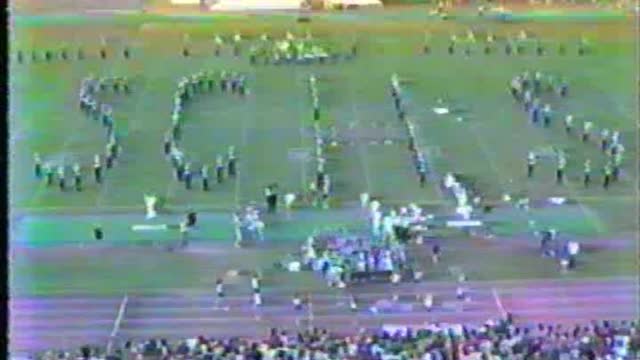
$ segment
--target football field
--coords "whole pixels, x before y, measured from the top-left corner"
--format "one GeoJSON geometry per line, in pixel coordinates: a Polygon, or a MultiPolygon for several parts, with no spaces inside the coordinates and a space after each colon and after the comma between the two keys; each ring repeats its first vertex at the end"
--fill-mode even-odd
{"type": "MultiPolygon", "coordinates": [[[[163,306],[186,307],[213,289],[216,277],[261,269],[275,307],[266,325],[277,325],[289,295],[298,290],[317,294],[327,316],[338,316],[326,297],[345,297],[342,290],[328,289],[320,277],[310,273],[292,274],[273,268],[273,264],[296,251],[309,234],[340,229],[363,233],[367,228],[366,216],[359,206],[359,194],[367,192],[387,206],[419,205],[442,220],[454,214],[454,200],[441,186],[442,177],[449,172],[461,175],[494,211],[482,215],[490,236],[445,229],[434,230],[427,240],[443,244],[443,264],[431,265],[428,247],[413,245],[412,252],[428,281],[438,282],[437,291],[448,297],[454,270],[461,267],[478,286],[478,318],[501,312],[492,292],[494,286],[507,288],[503,304],[526,319],[541,319],[543,310],[528,309],[517,280],[547,281],[548,300],[560,296],[551,280],[568,278],[587,283],[596,278],[620,278],[597,286],[625,292],[633,287],[626,282],[637,273],[638,183],[638,139],[637,54],[632,17],[623,14],[602,19],[548,17],[504,23],[476,17],[464,11],[449,22],[428,16],[425,6],[368,11],[316,14],[310,23],[297,23],[294,14],[250,15],[168,16],[153,14],[117,15],[19,15],[12,17],[9,72],[9,171],[11,292],[23,299],[15,331],[23,348],[52,343],[52,338],[28,339],[25,333],[50,332],[50,325],[39,324],[29,297],[105,298],[104,318],[77,325],[78,329],[94,324],[101,340],[107,336],[122,295],[139,296],[133,322],[122,322],[125,335],[152,332],[156,308],[141,304],[157,295],[197,292],[183,303],[163,306]],[[218,86],[198,94],[185,108],[181,146],[196,169],[204,163],[213,169],[216,157],[234,145],[238,159],[238,174],[204,193],[197,178],[191,191],[175,179],[161,145],[170,126],[173,97],[179,78],[202,71],[245,73],[249,93],[244,97],[221,92],[218,86]],[[99,122],[88,118],[77,106],[81,80],[91,74],[97,77],[126,76],[130,82],[130,94],[105,89],[97,98],[112,105],[123,154],[99,186],[92,180],[91,165],[95,154],[102,154],[107,140],[99,122]],[[248,50],[263,32],[280,39],[288,31],[300,37],[310,32],[318,45],[342,55],[339,61],[304,65],[249,64],[248,50]],[[232,211],[254,202],[262,206],[264,186],[277,182],[281,193],[299,194],[291,214],[266,215],[266,243],[245,249],[233,249],[232,211]],[[548,91],[541,97],[554,111],[550,128],[534,125],[507,91],[512,77],[525,71],[540,72],[570,84],[566,99],[548,91]],[[316,76],[321,111],[320,124],[324,136],[336,135],[337,145],[328,147],[326,168],[334,183],[328,210],[313,206],[303,199],[315,175],[312,105],[309,89],[309,76],[316,76]],[[564,239],[576,239],[583,246],[578,271],[560,275],[555,261],[540,257],[530,221],[539,229],[555,227],[564,239]],[[401,80],[408,118],[415,124],[417,141],[428,160],[428,182],[420,187],[408,148],[406,130],[396,116],[388,85],[394,72],[401,80]],[[56,165],[83,165],[84,191],[62,191],[34,177],[33,153],[56,165]],[[130,230],[135,224],[177,224],[190,208],[200,215],[190,251],[165,252],[161,247],[178,239],[178,232],[142,233],[130,230]],[[617,130],[626,149],[619,180],[604,190],[601,173],[607,159],[599,148],[599,133],[603,129],[617,130]],[[213,35],[229,39],[236,31],[243,34],[241,57],[234,57],[230,46],[225,46],[220,56],[214,56],[213,35]],[[144,219],[144,194],[154,194],[161,199],[161,216],[150,222],[144,219]],[[504,42],[525,30],[524,54],[505,56],[504,42]],[[567,155],[566,183],[556,184],[554,152],[560,148],[567,155]],[[473,29],[478,42],[461,41],[454,54],[446,52],[452,35],[463,38],[473,29]],[[527,178],[526,162],[529,151],[541,154],[534,178],[527,178]],[[503,200],[505,193],[513,199],[530,197],[532,208],[528,213],[503,200]],[[578,137],[584,121],[594,122],[594,137],[586,144],[578,137]],[[593,183],[587,189],[582,184],[584,160],[591,159],[593,183]],[[566,135],[562,121],[568,113],[575,116],[575,133],[566,135]],[[105,240],[97,245],[90,232],[96,223],[105,229],[105,240]],[[589,40],[589,51],[581,57],[576,50],[581,37],[589,40]],[[488,55],[484,53],[484,38],[490,33],[497,37],[488,55]],[[426,31],[429,35],[430,53],[421,53],[426,31]],[[101,36],[106,41],[107,59],[100,59],[101,36]],[[549,204],[549,197],[567,198],[565,205],[549,204]],[[181,56],[187,33],[190,57],[181,56]],[[450,114],[437,115],[433,108],[447,106],[450,114]],[[45,62],[43,51],[53,50],[55,59],[45,62]],[[537,41],[545,47],[544,56],[534,53],[537,41]],[[62,48],[68,49],[69,61],[57,57],[62,48]],[[348,57],[355,39],[359,54],[348,57]],[[78,47],[86,54],[82,61],[75,58],[78,47]],[[121,55],[126,46],[132,51],[129,60],[121,55]],[[25,55],[21,64],[15,57],[19,50],[25,55]],[[566,55],[557,52],[560,45],[566,45],[566,55]]],[[[243,278],[234,274],[228,278],[231,295],[248,299],[243,278]]],[[[630,315],[637,298],[620,298],[620,318],[630,315]]],[[[358,289],[373,298],[386,289],[358,289]]],[[[180,319],[208,318],[195,310],[180,319]]],[[[406,287],[407,300],[423,290],[406,287]]],[[[381,321],[342,319],[353,325],[381,321]]],[[[168,325],[162,330],[175,335],[183,330],[168,325]]],[[[73,317],[62,306],[58,318],[73,317]]],[[[218,319],[207,325],[222,331],[218,319]]],[[[446,313],[443,318],[465,317],[446,313]]]]}

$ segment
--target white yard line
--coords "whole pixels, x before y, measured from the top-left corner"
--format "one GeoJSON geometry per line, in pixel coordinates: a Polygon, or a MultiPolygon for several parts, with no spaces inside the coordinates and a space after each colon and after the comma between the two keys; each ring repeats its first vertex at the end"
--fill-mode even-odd
{"type": "MultiPolygon", "coordinates": [[[[357,143],[358,155],[360,159],[360,162],[363,168],[363,173],[365,181],[366,190],[367,194],[372,192],[371,180],[370,175],[370,168],[368,162],[368,158],[364,149],[364,145],[359,137],[358,138],[357,143]]],[[[358,126],[360,126],[361,122],[357,112],[356,105],[353,100],[354,96],[354,92],[352,84],[352,79],[348,79],[347,84],[349,91],[352,117],[354,121],[356,126],[353,128],[357,130],[358,126]]]]}
{"type": "MultiPolygon", "coordinates": [[[[241,198],[240,194],[241,190],[241,176],[247,171],[249,167],[243,165],[242,159],[238,159],[236,162],[236,175],[234,181],[234,203],[237,209],[240,206],[241,198]]],[[[244,159],[246,159],[246,152],[241,152],[246,151],[246,147],[248,142],[248,135],[245,117],[242,117],[241,122],[240,145],[239,150],[241,151],[240,155],[244,159]]],[[[252,113],[250,114],[250,118],[255,118],[257,111],[257,105],[255,97],[253,97],[254,92],[245,95],[245,102],[250,95],[252,113]]],[[[257,77],[254,70],[254,81],[257,81],[257,77]]]]}
{"type": "Polygon", "coordinates": [[[495,175],[495,180],[497,181],[500,188],[500,191],[503,195],[505,192],[506,184],[503,178],[503,174],[498,168],[494,156],[492,156],[490,151],[488,151],[485,143],[475,130],[476,128],[475,124],[472,121],[467,129],[472,134],[482,153],[485,157],[490,167],[493,171],[495,175]]]}
{"type": "Polygon", "coordinates": [[[110,354],[113,346],[113,342],[115,339],[120,328],[128,302],[128,296],[126,293],[120,304],[118,311],[117,316],[112,329],[107,346],[107,354],[110,354]]]}
{"type": "Polygon", "coordinates": [[[492,294],[496,305],[499,311],[502,318],[506,318],[507,312],[506,312],[498,293],[496,288],[494,286],[492,289],[492,294]]]}
{"type": "Polygon", "coordinates": [[[307,313],[308,321],[308,329],[309,331],[313,330],[314,315],[313,308],[313,304],[312,299],[310,294],[309,293],[308,302],[308,315],[307,313]]]}
{"type": "MultiPolygon", "coordinates": [[[[431,170],[432,178],[435,178],[436,181],[431,183],[435,188],[437,193],[440,197],[442,203],[446,205],[451,203],[446,200],[450,197],[443,191],[439,185],[442,178],[440,173],[437,170],[435,166],[435,162],[432,157],[426,154],[427,160],[429,161],[428,165],[431,170]]],[[[415,130],[419,130],[422,124],[418,121],[413,123],[415,130]]],[[[420,142],[422,145],[422,138],[420,138],[420,142]]],[[[416,132],[420,133],[419,131],[416,132]]]]}
{"type": "MultiPolygon", "coordinates": [[[[308,89],[304,89],[300,92],[306,97],[298,101],[298,115],[300,119],[299,133],[300,137],[300,148],[305,150],[305,136],[304,132],[305,126],[305,119],[307,118],[304,104],[308,104],[308,89]]],[[[308,183],[306,169],[307,164],[305,160],[300,161],[301,171],[301,192],[306,193],[308,183]]],[[[294,76],[295,84],[292,86],[297,86],[301,80],[296,66],[294,66],[294,76]]],[[[302,83],[308,86],[306,79],[302,79],[302,83]]]]}

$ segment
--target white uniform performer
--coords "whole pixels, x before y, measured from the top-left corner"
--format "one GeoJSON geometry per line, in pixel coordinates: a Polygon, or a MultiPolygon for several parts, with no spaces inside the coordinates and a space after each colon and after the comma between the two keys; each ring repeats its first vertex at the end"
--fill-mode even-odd
{"type": "Polygon", "coordinates": [[[433,295],[430,293],[428,293],[424,295],[423,300],[423,305],[426,311],[430,312],[432,310],[433,304],[433,295]]]}
{"type": "Polygon", "coordinates": [[[157,197],[156,197],[152,195],[144,195],[144,199],[146,208],[146,218],[148,219],[152,219],[156,217],[157,213],[155,208],[157,201],[157,197]]]}
{"type": "Polygon", "coordinates": [[[242,223],[240,217],[235,213],[234,212],[232,216],[233,220],[235,236],[235,245],[236,247],[240,247],[243,239],[242,234],[242,223]]]}
{"type": "Polygon", "coordinates": [[[378,237],[380,236],[380,232],[382,213],[378,210],[377,210],[373,212],[372,217],[371,223],[373,236],[378,237]]]}
{"type": "Polygon", "coordinates": [[[366,208],[369,204],[370,199],[369,194],[370,193],[361,193],[360,196],[360,203],[362,208],[366,208]]]}
{"type": "Polygon", "coordinates": [[[284,195],[285,208],[288,210],[290,210],[292,206],[296,199],[296,194],[292,193],[288,193],[284,195]]]}
{"type": "Polygon", "coordinates": [[[254,292],[253,297],[253,302],[255,307],[259,307],[262,306],[262,300],[261,293],[259,292],[254,292]]]}

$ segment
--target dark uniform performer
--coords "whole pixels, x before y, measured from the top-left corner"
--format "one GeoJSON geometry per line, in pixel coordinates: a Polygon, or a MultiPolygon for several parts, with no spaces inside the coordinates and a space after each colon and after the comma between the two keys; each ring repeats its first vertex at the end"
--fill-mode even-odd
{"type": "Polygon", "coordinates": [[[251,66],[252,65],[255,65],[257,61],[257,50],[256,48],[252,46],[249,51],[250,53],[250,57],[249,57],[251,66]]]}
{"type": "Polygon", "coordinates": [[[125,93],[127,94],[131,92],[131,90],[129,86],[129,83],[127,77],[123,77],[119,79],[121,80],[120,81],[124,92],[125,93]]]}
{"type": "Polygon", "coordinates": [[[318,121],[320,117],[320,111],[319,107],[318,98],[316,97],[314,97],[313,102],[313,117],[314,121],[318,121]]]}
{"type": "Polygon", "coordinates": [[[224,171],[223,156],[219,155],[216,160],[216,179],[218,184],[222,183],[223,181],[224,175],[224,171]]]}
{"type": "Polygon", "coordinates": [[[218,304],[221,302],[225,295],[224,293],[224,289],[223,280],[220,278],[219,277],[216,281],[216,294],[217,300],[216,300],[218,304]]]}
{"type": "Polygon", "coordinates": [[[51,186],[53,182],[53,169],[49,163],[45,163],[43,167],[46,178],[46,184],[47,186],[51,186]]]}
{"type": "Polygon", "coordinates": [[[110,151],[106,151],[106,169],[110,169],[113,167],[113,163],[115,159],[110,151]]]}
{"type": "Polygon", "coordinates": [[[100,56],[103,60],[106,59],[107,53],[106,54],[106,50],[105,48],[101,48],[100,52],[100,56]]]}
{"type": "Polygon", "coordinates": [[[541,90],[542,74],[539,72],[535,72],[533,80],[533,88],[534,94],[539,95],[541,90]]]}
{"type": "Polygon", "coordinates": [[[520,55],[524,54],[524,48],[523,46],[519,41],[516,45],[516,52],[519,56],[520,55]]]}
{"type": "Polygon", "coordinates": [[[568,89],[569,91],[568,84],[563,79],[560,85],[560,96],[562,97],[566,97],[568,94],[568,89]]]}
{"type": "Polygon", "coordinates": [[[73,167],[74,179],[75,190],[79,192],[83,190],[82,189],[81,169],[79,164],[75,163],[73,167]]]}
{"type": "Polygon", "coordinates": [[[540,108],[538,103],[536,102],[538,101],[534,101],[532,106],[531,107],[530,111],[531,121],[532,123],[537,124],[539,120],[540,108]]]}
{"type": "Polygon", "coordinates": [[[269,212],[276,212],[277,208],[277,198],[276,185],[269,185],[265,190],[265,194],[269,212]]]}
{"type": "Polygon", "coordinates": [[[22,64],[23,62],[23,55],[22,51],[18,51],[17,54],[17,60],[19,64],[22,64]]]}
{"type": "Polygon", "coordinates": [[[565,118],[565,130],[567,134],[570,134],[572,130],[573,124],[573,115],[567,115],[565,118]]]}
{"type": "Polygon", "coordinates": [[[294,295],[292,301],[294,309],[295,310],[302,310],[302,300],[299,294],[297,293],[295,294],[294,295]]]}
{"type": "Polygon", "coordinates": [[[246,80],[244,75],[241,75],[238,80],[238,92],[240,96],[245,96],[246,94],[246,89],[245,80],[246,80]]]}
{"type": "Polygon", "coordinates": [[[47,61],[51,61],[52,57],[52,55],[50,51],[51,50],[46,50],[45,53],[45,60],[47,61]]]}
{"type": "Polygon", "coordinates": [[[271,186],[267,186],[264,190],[265,201],[269,212],[272,212],[272,208],[271,201],[272,191],[271,186]]]}
{"type": "Polygon", "coordinates": [[[189,50],[186,46],[184,47],[183,48],[182,53],[183,57],[188,57],[189,55],[189,50]]]}
{"type": "Polygon", "coordinates": [[[454,53],[454,42],[450,42],[449,46],[448,47],[448,53],[451,55],[455,54],[454,53]]]}
{"type": "Polygon", "coordinates": [[[172,139],[171,134],[167,133],[168,134],[165,134],[163,145],[163,151],[165,155],[166,156],[170,154],[172,146],[172,139]]]}
{"type": "Polygon", "coordinates": [[[96,225],[95,227],[94,225],[93,232],[94,238],[97,240],[102,240],[104,235],[103,232],[102,228],[98,225],[96,225]]]}
{"type": "Polygon", "coordinates": [[[512,51],[512,46],[510,41],[508,41],[505,45],[505,54],[507,55],[511,55],[512,51]]]}
{"type": "Polygon", "coordinates": [[[603,185],[604,189],[608,189],[611,180],[612,172],[612,168],[610,162],[607,162],[604,169],[604,178],[603,185]]]}
{"type": "Polygon", "coordinates": [[[208,72],[205,74],[206,78],[207,86],[209,91],[213,91],[213,90],[215,83],[214,79],[214,75],[212,72],[208,72]]]}
{"type": "Polygon", "coordinates": [[[549,127],[551,122],[551,111],[550,104],[549,106],[548,104],[544,106],[543,111],[543,123],[545,127],[549,127]]]}
{"type": "Polygon", "coordinates": [[[527,160],[527,176],[530,178],[532,178],[534,173],[534,169],[536,162],[536,156],[534,152],[529,152],[527,160]]]}
{"type": "Polygon", "coordinates": [[[590,134],[593,123],[589,121],[587,121],[583,124],[583,128],[582,141],[584,142],[588,142],[590,138],[590,134]]]}
{"type": "Polygon", "coordinates": [[[235,177],[236,175],[236,159],[233,146],[230,146],[228,150],[228,173],[229,177],[235,177]]]}
{"type": "Polygon", "coordinates": [[[236,93],[238,89],[239,80],[239,76],[237,73],[233,72],[231,76],[230,82],[231,92],[232,94],[236,94],[236,93]]]}
{"type": "Polygon", "coordinates": [[[94,157],[94,166],[93,164],[94,170],[94,175],[96,183],[100,184],[102,181],[102,166],[101,162],[100,157],[97,153],[94,157]]]}
{"type": "Polygon", "coordinates": [[[179,159],[177,163],[176,170],[176,177],[178,181],[182,181],[184,178],[185,165],[183,160],[181,159],[179,159]]]}
{"type": "Polygon", "coordinates": [[[189,190],[191,189],[192,179],[192,174],[190,169],[190,165],[188,162],[185,166],[184,170],[184,174],[183,174],[185,183],[185,187],[188,191],[189,190]]]}
{"type": "Polygon", "coordinates": [[[613,155],[612,154],[613,159],[612,178],[613,181],[617,181],[619,178],[620,171],[620,167],[622,162],[622,153],[618,152],[613,155]]]}
{"type": "Polygon", "coordinates": [[[399,112],[401,110],[402,106],[400,95],[399,94],[395,96],[394,97],[394,105],[397,112],[399,112]]]}
{"type": "Polygon", "coordinates": [[[538,56],[540,56],[544,55],[544,49],[541,43],[539,41],[536,46],[536,52],[538,56]]]}
{"type": "Polygon", "coordinates": [[[558,159],[556,178],[557,183],[560,184],[563,182],[564,178],[564,170],[566,166],[566,161],[565,157],[563,153],[560,153],[558,159]]]}
{"type": "Polygon", "coordinates": [[[578,45],[578,55],[582,56],[583,55],[584,55],[586,51],[585,46],[585,42],[586,41],[582,40],[581,41],[578,45]]]}
{"type": "Polygon", "coordinates": [[[40,156],[37,152],[35,155],[34,153],[34,172],[37,179],[38,177],[38,179],[42,177],[42,164],[40,156]]]}
{"type": "Polygon", "coordinates": [[[609,146],[609,130],[607,129],[603,129],[601,132],[601,151],[606,152],[609,146]]]}
{"type": "Polygon", "coordinates": [[[114,92],[117,93],[119,92],[121,83],[120,79],[116,77],[115,76],[112,80],[112,87],[114,92]]]}
{"type": "Polygon", "coordinates": [[[432,248],[432,260],[434,264],[438,263],[439,261],[441,250],[440,252],[440,247],[438,244],[434,244],[432,248]]]}
{"type": "Polygon", "coordinates": [[[418,167],[419,178],[420,186],[423,187],[425,186],[426,182],[426,171],[425,167],[423,163],[420,163],[418,167]]]}
{"type": "Polygon", "coordinates": [[[589,187],[590,182],[591,166],[590,161],[591,160],[587,159],[584,164],[584,175],[583,182],[585,187],[589,187]]]}
{"type": "Polygon", "coordinates": [[[64,47],[61,51],[60,56],[61,54],[61,59],[65,61],[69,60],[68,59],[68,56],[67,51],[64,47]]]}
{"type": "Polygon", "coordinates": [[[129,48],[125,46],[124,50],[123,51],[123,55],[125,59],[129,59],[130,57],[130,52],[129,48]]]}
{"type": "Polygon", "coordinates": [[[227,88],[227,81],[228,83],[227,75],[225,71],[222,71],[220,78],[220,90],[223,92],[225,92],[227,88]]]}
{"type": "Polygon", "coordinates": [[[203,191],[209,191],[209,186],[208,169],[206,165],[203,165],[201,169],[202,187],[203,191]]]}
{"type": "Polygon", "coordinates": [[[188,212],[186,218],[186,222],[188,227],[193,227],[196,225],[197,221],[197,213],[193,211],[189,211],[191,212],[188,212]]]}
{"type": "Polygon", "coordinates": [[[58,175],[59,187],[61,191],[64,191],[66,187],[65,180],[65,175],[64,166],[59,166],[58,169],[58,175]]]}
{"type": "Polygon", "coordinates": [[[32,62],[36,62],[37,60],[37,54],[35,50],[31,53],[32,62]]]}

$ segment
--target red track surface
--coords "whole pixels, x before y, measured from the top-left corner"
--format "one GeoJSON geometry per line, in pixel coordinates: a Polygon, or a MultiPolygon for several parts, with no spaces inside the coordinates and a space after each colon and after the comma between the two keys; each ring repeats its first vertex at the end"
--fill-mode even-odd
{"type": "MultiPolygon", "coordinates": [[[[363,327],[369,328],[386,324],[419,326],[428,322],[480,324],[489,319],[498,319],[503,309],[514,315],[517,324],[531,324],[539,322],[572,324],[594,320],[640,319],[639,309],[638,278],[610,278],[582,280],[534,280],[499,282],[472,282],[468,284],[470,301],[464,302],[455,300],[455,283],[406,283],[395,287],[388,284],[370,284],[352,289],[360,303],[360,311],[355,313],[348,310],[347,297],[322,294],[311,294],[311,306],[299,311],[292,309],[290,294],[277,294],[264,289],[264,307],[255,310],[250,303],[249,292],[229,295],[222,306],[229,309],[215,309],[213,292],[168,291],[161,295],[128,295],[128,302],[118,335],[119,339],[156,337],[183,338],[200,335],[211,336],[239,336],[258,337],[266,335],[269,328],[275,327],[293,330],[312,325],[343,333],[354,332],[363,327]],[[435,296],[435,309],[430,313],[424,311],[415,297],[428,291],[435,296]],[[380,300],[390,302],[393,293],[401,296],[394,310],[385,311],[379,307],[377,315],[368,310],[380,300]]],[[[15,298],[10,300],[10,347],[13,353],[49,348],[77,347],[86,343],[104,344],[108,341],[122,298],[115,297],[66,296],[50,297],[15,298]]]]}

